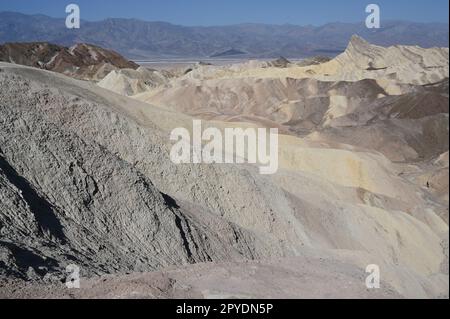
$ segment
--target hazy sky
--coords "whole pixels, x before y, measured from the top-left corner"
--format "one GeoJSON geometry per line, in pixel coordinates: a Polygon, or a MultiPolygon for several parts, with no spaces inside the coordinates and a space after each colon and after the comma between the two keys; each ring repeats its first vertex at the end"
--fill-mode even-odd
{"type": "Polygon", "coordinates": [[[80,0],[76,1],[48,0],[0,0],[0,11],[13,11],[25,13],[40,13],[56,17],[65,17],[65,6],[70,3],[75,3],[79,5],[81,10],[81,18],[85,20],[99,20],[110,17],[134,18],[151,21],[165,21],[185,25],[219,25],[252,22],[275,24],[283,24],[287,23],[301,25],[313,24],[319,25],[331,22],[351,22],[364,21],[366,16],[365,7],[371,3],[377,3],[381,8],[381,18],[388,20],[394,19],[421,22],[443,22],[448,23],[449,0],[285,0],[142,0],[80,0]]]}

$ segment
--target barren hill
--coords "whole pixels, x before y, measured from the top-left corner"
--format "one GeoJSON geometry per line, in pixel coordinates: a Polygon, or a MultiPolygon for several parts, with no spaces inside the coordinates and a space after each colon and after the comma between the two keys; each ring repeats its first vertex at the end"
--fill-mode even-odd
{"type": "Polygon", "coordinates": [[[113,70],[125,68],[137,69],[138,65],[124,58],[116,52],[87,44],[77,44],[69,48],[64,47],[48,43],[7,43],[0,46],[0,61],[30,66],[65,74],[74,78],[90,80],[100,80],[113,70]]]}
{"type": "Polygon", "coordinates": [[[277,127],[286,134],[307,137],[316,141],[324,139],[330,142],[347,144],[380,152],[394,161],[422,161],[438,156],[448,148],[448,48],[425,48],[397,46],[386,48],[372,45],[355,35],[351,40],[346,51],[332,60],[306,66],[291,64],[282,68],[266,63],[246,63],[230,67],[200,66],[184,76],[172,80],[162,88],[152,88],[133,97],[137,99],[204,119],[232,122],[249,122],[264,126],[277,127]]]}

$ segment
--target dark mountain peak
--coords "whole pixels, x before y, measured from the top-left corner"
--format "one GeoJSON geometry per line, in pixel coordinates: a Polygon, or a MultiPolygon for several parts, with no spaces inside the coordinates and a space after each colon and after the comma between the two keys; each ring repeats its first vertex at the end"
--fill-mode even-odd
{"type": "Polygon", "coordinates": [[[211,57],[225,57],[241,55],[245,55],[247,53],[236,49],[233,49],[233,48],[222,52],[211,55],[211,57]]]}
{"type": "Polygon", "coordinates": [[[280,68],[284,68],[288,67],[291,63],[289,60],[282,56],[279,57],[279,58],[275,60],[270,63],[271,65],[272,66],[280,68]]]}

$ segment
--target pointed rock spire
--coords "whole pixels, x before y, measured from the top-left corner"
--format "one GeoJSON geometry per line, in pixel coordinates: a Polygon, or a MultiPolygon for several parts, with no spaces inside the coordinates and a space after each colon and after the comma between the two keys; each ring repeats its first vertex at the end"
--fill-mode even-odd
{"type": "Polygon", "coordinates": [[[359,51],[364,50],[371,46],[370,43],[361,37],[355,34],[353,35],[352,35],[351,39],[348,45],[346,50],[355,50],[359,51]]]}

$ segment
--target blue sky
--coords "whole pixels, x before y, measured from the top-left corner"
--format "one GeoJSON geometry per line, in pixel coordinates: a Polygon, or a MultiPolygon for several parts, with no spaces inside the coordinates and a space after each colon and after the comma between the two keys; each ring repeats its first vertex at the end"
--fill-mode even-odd
{"type": "Polygon", "coordinates": [[[79,5],[81,10],[81,18],[85,20],[99,20],[110,17],[133,18],[151,21],[164,21],[184,25],[223,25],[250,22],[276,24],[321,25],[330,22],[351,22],[364,21],[366,16],[365,10],[366,4],[377,3],[381,9],[381,18],[388,20],[405,20],[419,22],[443,22],[448,23],[449,0],[285,0],[141,0],[128,0],[124,1],[112,0],[0,0],[0,11],[13,11],[31,14],[40,13],[55,17],[65,17],[65,6],[70,3],[75,3],[79,5]]]}

